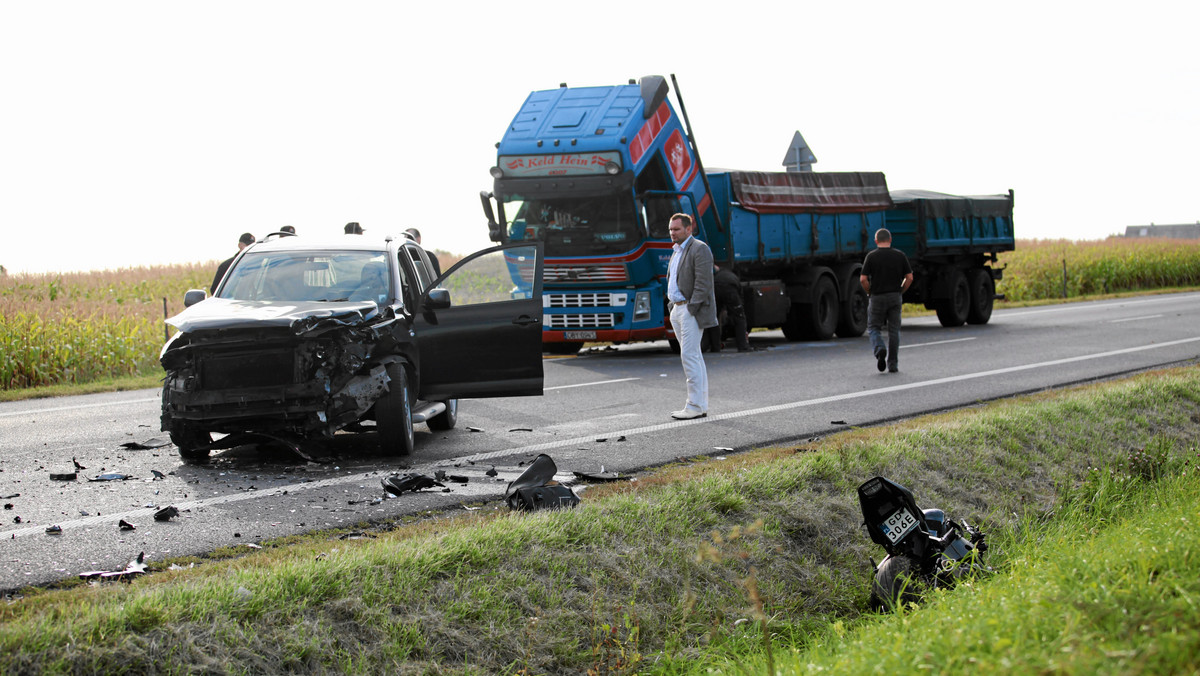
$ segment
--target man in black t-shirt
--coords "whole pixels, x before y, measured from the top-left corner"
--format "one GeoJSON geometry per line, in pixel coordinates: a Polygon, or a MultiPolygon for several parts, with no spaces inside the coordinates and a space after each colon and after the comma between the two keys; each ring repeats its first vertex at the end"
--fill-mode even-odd
{"type": "Polygon", "coordinates": [[[902,297],[913,281],[912,269],[905,254],[891,247],[891,232],[882,228],[875,233],[876,249],[868,253],[860,273],[860,283],[869,296],[868,315],[868,334],[879,371],[898,372],[898,355],[900,336],[902,297]],[[886,322],[889,340],[886,347],[881,336],[881,328],[886,322]]]}
{"type": "MultiPolygon", "coordinates": [[[[210,295],[215,294],[216,289],[236,256],[235,255],[221,262],[216,272],[212,283],[210,287],[210,295]]],[[[239,253],[248,246],[256,242],[254,235],[250,233],[243,233],[240,237],[238,243],[238,249],[239,253]]]]}

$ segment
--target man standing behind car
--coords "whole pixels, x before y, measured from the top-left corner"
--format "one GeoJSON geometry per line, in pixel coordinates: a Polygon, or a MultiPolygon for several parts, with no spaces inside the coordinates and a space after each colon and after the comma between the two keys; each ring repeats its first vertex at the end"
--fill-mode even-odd
{"type": "MultiPolygon", "coordinates": [[[[219,265],[213,280],[210,290],[210,295],[215,294],[215,291],[221,280],[236,257],[236,255],[225,260],[219,265]]],[[[241,235],[238,242],[238,248],[239,254],[244,248],[256,242],[254,235],[248,232],[241,235]]]]}
{"type": "Polygon", "coordinates": [[[869,296],[868,313],[868,334],[879,371],[898,372],[898,352],[900,340],[902,297],[913,281],[913,272],[905,254],[891,247],[891,232],[881,227],[875,234],[876,249],[867,254],[860,275],[860,283],[869,296]],[[881,335],[881,328],[886,322],[888,333],[888,345],[884,345],[881,335]]]}
{"type": "Polygon", "coordinates": [[[684,420],[707,416],[708,390],[706,369],[701,350],[703,330],[717,325],[715,296],[713,280],[713,256],[708,246],[692,236],[694,225],[692,217],[678,212],[671,217],[668,229],[674,251],[669,263],[667,296],[670,307],[671,323],[680,346],[681,361],[687,382],[687,401],[684,408],[671,414],[672,418],[684,420]]]}

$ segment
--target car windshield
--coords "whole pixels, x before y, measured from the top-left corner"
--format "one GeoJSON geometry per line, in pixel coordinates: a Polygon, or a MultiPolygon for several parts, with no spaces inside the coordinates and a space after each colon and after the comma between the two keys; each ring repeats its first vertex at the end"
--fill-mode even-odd
{"type": "Polygon", "coordinates": [[[238,260],[216,297],[234,300],[277,301],[296,302],[317,301],[332,302],[362,300],[385,303],[396,295],[392,293],[386,254],[382,252],[360,251],[341,252],[277,251],[261,252],[251,251],[238,260]]]}
{"type": "Polygon", "coordinates": [[[518,195],[505,203],[505,212],[515,214],[507,227],[507,238],[509,242],[532,241],[545,241],[547,256],[560,256],[619,254],[635,248],[643,238],[631,195],[613,195],[590,198],[522,199],[518,195]]]}

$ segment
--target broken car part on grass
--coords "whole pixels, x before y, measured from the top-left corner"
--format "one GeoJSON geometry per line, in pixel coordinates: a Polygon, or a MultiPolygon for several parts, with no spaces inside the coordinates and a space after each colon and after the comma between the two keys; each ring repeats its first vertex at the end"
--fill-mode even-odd
{"type": "Polygon", "coordinates": [[[508,485],[505,496],[506,502],[511,510],[528,511],[574,507],[581,501],[572,489],[555,481],[554,477],[557,472],[557,466],[548,455],[540,454],[520,476],[508,485]]]}

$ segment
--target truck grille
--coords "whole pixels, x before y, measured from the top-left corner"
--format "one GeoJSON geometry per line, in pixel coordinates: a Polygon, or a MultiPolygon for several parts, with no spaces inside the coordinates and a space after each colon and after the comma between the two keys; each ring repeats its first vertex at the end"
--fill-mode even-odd
{"type": "Polygon", "coordinates": [[[544,307],[561,308],[615,307],[624,306],[627,300],[627,294],[621,293],[566,293],[562,294],[543,294],[544,307]]]}
{"type": "Polygon", "coordinates": [[[576,282],[626,282],[628,277],[624,264],[607,264],[605,265],[546,265],[544,269],[544,282],[549,283],[576,282]]]}
{"type": "Polygon", "coordinates": [[[555,314],[543,316],[543,326],[552,329],[575,329],[608,328],[615,326],[615,315],[611,314],[555,314]]]}

